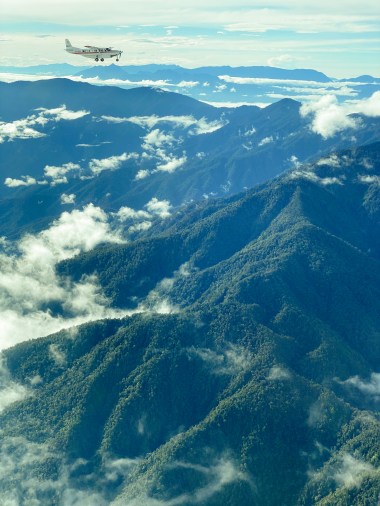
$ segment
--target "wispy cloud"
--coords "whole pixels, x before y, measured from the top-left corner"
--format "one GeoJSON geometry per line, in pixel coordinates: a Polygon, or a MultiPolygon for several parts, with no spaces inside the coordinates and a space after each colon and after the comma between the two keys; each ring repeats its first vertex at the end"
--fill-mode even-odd
{"type": "Polygon", "coordinates": [[[3,243],[3,250],[0,254],[0,317],[2,324],[0,329],[1,345],[4,348],[23,340],[48,334],[64,328],[97,318],[122,314],[109,308],[109,302],[102,293],[95,276],[85,276],[78,282],[74,282],[68,278],[59,276],[56,271],[56,264],[65,259],[71,258],[81,252],[89,251],[102,242],[121,243],[123,239],[118,232],[112,229],[107,214],[99,208],[90,204],[81,210],[65,212],[47,229],[35,235],[27,234],[17,243],[3,243]],[[54,313],[49,307],[55,306],[54,313]]]}
{"type": "Polygon", "coordinates": [[[285,368],[280,366],[273,366],[270,370],[268,375],[268,379],[272,381],[277,381],[290,380],[292,376],[290,372],[285,368]]]}
{"type": "Polygon", "coordinates": [[[226,343],[225,347],[220,347],[216,350],[209,348],[201,348],[193,347],[186,349],[190,359],[195,357],[202,360],[207,366],[211,374],[224,375],[231,375],[238,374],[247,370],[251,365],[253,358],[251,352],[242,346],[232,343],[226,343]]]}
{"type": "Polygon", "coordinates": [[[78,119],[90,114],[89,111],[84,110],[74,111],[68,110],[64,104],[63,106],[56,108],[49,109],[45,108],[38,108],[35,110],[40,112],[40,117],[43,117],[53,121],[59,121],[63,120],[70,121],[78,119]]]}
{"type": "Polygon", "coordinates": [[[120,155],[115,155],[107,158],[99,159],[92,159],[89,163],[89,167],[91,171],[94,175],[99,175],[101,172],[109,170],[112,171],[120,169],[123,163],[128,160],[138,158],[138,154],[132,153],[128,154],[125,152],[120,155]]]}
{"type": "Polygon", "coordinates": [[[78,119],[90,113],[84,110],[78,111],[72,111],[67,109],[65,105],[58,108],[50,109],[40,108],[35,110],[39,112],[23,119],[19,119],[12,122],[0,122],[0,143],[8,141],[12,141],[18,139],[25,139],[45,137],[47,134],[37,129],[43,127],[48,123],[52,121],[56,122],[64,120],[68,121],[78,119]]]}
{"type": "Polygon", "coordinates": [[[333,478],[338,486],[346,488],[359,487],[365,478],[374,473],[375,469],[372,465],[348,453],[343,453],[338,461],[337,465],[333,473],[333,478]]]}
{"type": "Polygon", "coordinates": [[[189,275],[191,271],[190,265],[186,262],[180,266],[177,270],[173,272],[172,277],[168,277],[164,278],[159,282],[156,285],[149,293],[145,299],[139,304],[139,309],[144,312],[153,312],[163,314],[177,313],[180,309],[172,300],[173,289],[176,283],[189,275]]]}
{"type": "Polygon", "coordinates": [[[210,133],[221,128],[229,122],[224,119],[214,120],[212,121],[208,120],[204,117],[197,119],[190,115],[174,116],[176,115],[162,116],[153,115],[149,116],[117,117],[103,116],[101,117],[107,121],[119,123],[128,121],[134,123],[144,128],[152,129],[160,124],[166,125],[171,125],[176,128],[189,129],[189,134],[198,135],[206,133],[210,133]]]}
{"type": "Polygon", "coordinates": [[[340,383],[346,385],[353,387],[358,390],[365,395],[370,397],[376,401],[380,401],[380,373],[371,373],[370,378],[367,380],[363,379],[358,376],[354,376],[340,383]]]}
{"type": "Polygon", "coordinates": [[[294,169],[289,174],[289,179],[305,179],[312,182],[325,186],[332,185],[343,185],[344,183],[343,177],[321,177],[316,174],[312,170],[308,170],[294,169]]]}
{"type": "MultiPolygon", "coordinates": [[[[136,153],[127,153],[125,152],[120,155],[114,155],[100,159],[93,158],[89,160],[87,168],[73,162],[68,162],[58,166],[46,165],[43,170],[44,174],[44,178],[39,180],[31,176],[27,175],[16,178],[6,177],[3,184],[10,188],[14,188],[22,186],[41,185],[47,185],[54,186],[62,184],[67,184],[70,178],[78,178],[82,180],[87,180],[95,178],[105,171],[113,171],[121,169],[124,162],[132,160],[138,161],[140,156],[136,153]]],[[[74,203],[68,202],[66,196],[66,201],[60,203],[74,203]]]]}
{"type": "Polygon", "coordinates": [[[38,443],[30,441],[23,437],[5,437],[0,442],[0,472],[1,480],[0,501],[2,505],[17,506],[22,504],[46,506],[53,504],[61,506],[106,506],[110,504],[110,489],[114,489],[114,496],[119,490],[119,485],[139,463],[139,459],[117,458],[106,456],[96,472],[91,474],[86,474],[86,468],[88,461],[81,459],[68,463],[63,454],[52,448],[46,443],[38,443]],[[46,466],[48,462],[55,464],[55,473],[50,477],[42,476],[40,472],[41,466],[46,466]],[[82,481],[78,481],[78,472],[82,481]]]}
{"type": "Polygon", "coordinates": [[[0,413],[4,410],[9,406],[18,401],[22,400],[30,394],[29,390],[24,386],[12,380],[9,372],[5,364],[5,360],[0,352],[0,413]]]}
{"type": "MultiPolygon", "coordinates": [[[[241,471],[235,461],[230,456],[226,455],[213,460],[208,466],[181,461],[174,462],[167,467],[167,473],[172,470],[185,475],[189,473],[193,476],[199,476],[199,486],[192,491],[181,494],[166,500],[162,500],[155,497],[146,490],[136,493],[134,498],[128,501],[128,506],[179,506],[191,504],[202,504],[211,499],[225,488],[236,482],[244,482],[252,485],[251,479],[246,472],[241,471]]],[[[112,503],[116,506],[125,504],[125,498],[121,497],[112,503]]]]}

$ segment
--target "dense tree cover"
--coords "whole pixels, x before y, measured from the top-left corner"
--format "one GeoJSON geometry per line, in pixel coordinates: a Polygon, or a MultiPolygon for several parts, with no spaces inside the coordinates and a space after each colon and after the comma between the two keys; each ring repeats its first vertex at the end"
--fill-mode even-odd
{"type": "MultiPolygon", "coordinates": [[[[60,265],[61,272],[75,277],[96,272],[105,291],[119,307],[141,309],[141,313],[122,319],[95,322],[22,344],[3,352],[13,380],[27,387],[28,396],[1,412],[0,448],[17,467],[17,473],[0,478],[0,492],[6,496],[19,480],[33,480],[34,494],[44,504],[67,504],[65,490],[83,499],[97,496],[92,504],[169,505],[229,505],[282,506],[376,505],[380,491],[380,444],[379,393],[376,381],[380,354],[380,273],[378,180],[380,173],[378,144],[338,154],[341,163],[320,162],[301,173],[287,174],[267,185],[226,200],[195,206],[168,221],[165,231],[126,245],[105,246],[60,265]],[[21,461],[11,443],[23,441],[26,457],[21,461]],[[164,300],[167,314],[157,314],[164,300]],[[31,445],[41,445],[37,458],[31,445]]],[[[20,491],[20,504],[26,504],[31,492],[20,491]]]]}

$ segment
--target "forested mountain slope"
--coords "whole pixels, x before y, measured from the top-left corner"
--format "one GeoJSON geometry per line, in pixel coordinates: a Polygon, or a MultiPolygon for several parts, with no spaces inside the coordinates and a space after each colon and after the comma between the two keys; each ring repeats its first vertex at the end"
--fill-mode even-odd
{"type": "Polygon", "coordinates": [[[185,505],[255,505],[260,506],[353,505],[376,504],[380,493],[379,361],[380,357],[380,155],[379,143],[335,153],[312,164],[302,166],[266,184],[230,198],[195,204],[168,219],[165,228],[135,242],[101,247],[60,264],[60,273],[75,278],[95,273],[114,305],[137,313],[124,319],[98,321],[21,344],[3,352],[3,384],[23,398],[1,411],[1,462],[0,497],[24,504],[119,504],[152,506],[185,505]]]}

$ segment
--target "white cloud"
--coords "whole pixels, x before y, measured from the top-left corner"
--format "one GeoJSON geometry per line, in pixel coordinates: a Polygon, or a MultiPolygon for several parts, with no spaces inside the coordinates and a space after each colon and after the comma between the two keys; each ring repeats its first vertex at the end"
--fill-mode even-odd
{"type": "Polygon", "coordinates": [[[33,506],[56,504],[62,506],[106,506],[110,504],[108,491],[118,482],[124,480],[135,466],[140,463],[139,459],[130,459],[126,458],[114,459],[106,457],[101,464],[99,472],[90,474],[84,471],[89,461],[78,459],[71,464],[67,464],[63,454],[52,448],[46,443],[37,443],[29,441],[22,437],[5,437],[0,443],[0,474],[1,478],[0,503],[5,506],[18,506],[22,504],[33,506]],[[44,478],[38,470],[52,462],[56,463],[55,471],[51,477],[44,478]],[[85,481],[87,487],[83,487],[83,483],[78,486],[78,471],[85,481]]]}
{"type": "Polygon", "coordinates": [[[181,157],[177,158],[175,156],[169,155],[163,155],[164,163],[161,163],[156,166],[156,170],[159,171],[171,173],[182,167],[187,161],[187,157],[185,155],[181,157]]]}
{"type": "Polygon", "coordinates": [[[49,121],[73,120],[78,119],[90,113],[87,111],[75,111],[67,110],[65,105],[55,109],[48,109],[40,108],[35,110],[39,113],[36,115],[31,115],[23,119],[19,119],[12,122],[0,122],[0,143],[7,141],[12,141],[16,139],[25,139],[46,137],[45,133],[39,131],[34,127],[44,127],[49,121]]]}
{"type": "Polygon", "coordinates": [[[326,186],[335,184],[342,185],[344,184],[341,178],[337,177],[330,177],[322,178],[317,175],[313,172],[309,170],[302,170],[296,169],[289,173],[289,178],[294,179],[305,179],[310,181],[316,183],[326,186]]]}
{"type": "Polygon", "coordinates": [[[12,141],[16,139],[23,139],[38,138],[45,137],[45,134],[36,130],[29,125],[35,125],[35,121],[30,119],[31,118],[27,118],[23,120],[18,120],[8,123],[0,122],[0,143],[7,141],[12,141]]]}
{"type": "Polygon", "coordinates": [[[145,178],[149,176],[150,175],[150,171],[147,169],[141,169],[136,173],[135,180],[137,181],[145,178]]]}
{"type": "Polygon", "coordinates": [[[323,96],[319,101],[301,105],[300,112],[302,117],[312,116],[312,121],[310,127],[312,131],[320,135],[325,139],[332,137],[336,134],[347,129],[357,129],[361,123],[359,119],[348,116],[346,109],[338,104],[335,96],[331,95],[323,96]]]}
{"type": "Polygon", "coordinates": [[[336,469],[333,474],[333,478],[339,487],[350,488],[360,486],[364,479],[374,473],[375,469],[372,465],[354,457],[348,453],[344,453],[340,458],[336,469]]]}
{"type": "Polygon", "coordinates": [[[42,108],[37,108],[36,111],[41,111],[40,117],[46,118],[50,120],[57,121],[65,120],[70,121],[78,119],[90,114],[90,112],[85,110],[73,111],[66,109],[65,105],[57,108],[50,109],[42,108]]]}
{"type": "MultiPolygon", "coordinates": [[[[242,481],[247,482],[251,484],[249,476],[245,472],[241,471],[233,459],[227,455],[214,460],[209,466],[180,461],[173,462],[168,469],[186,472],[187,469],[193,475],[199,475],[199,481],[200,485],[191,492],[181,494],[176,496],[171,499],[163,501],[148,495],[146,491],[137,492],[135,497],[128,502],[128,506],[180,506],[192,504],[203,504],[220,492],[227,486],[235,482],[242,481]]],[[[126,503],[122,497],[112,502],[112,506],[120,506],[126,503]]]]}
{"type": "Polygon", "coordinates": [[[196,122],[193,132],[196,135],[200,135],[208,133],[211,133],[217,130],[218,130],[228,124],[228,120],[218,119],[220,120],[209,121],[204,118],[202,118],[196,122]]]}
{"type": "Polygon", "coordinates": [[[48,351],[50,356],[54,362],[58,367],[63,367],[66,363],[66,356],[64,352],[60,350],[57,344],[53,343],[49,345],[48,351]]]}
{"type": "Polygon", "coordinates": [[[200,348],[192,347],[187,349],[187,352],[190,358],[197,357],[204,361],[212,374],[223,375],[231,375],[238,374],[247,370],[250,366],[252,362],[252,354],[244,347],[231,343],[227,343],[224,349],[219,349],[216,351],[209,348],[200,348]]]}
{"type": "Polygon", "coordinates": [[[145,206],[149,212],[158,216],[161,218],[166,218],[170,216],[170,210],[172,206],[168,200],[164,200],[160,201],[155,197],[148,202],[145,206]]]}
{"type": "Polygon", "coordinates": [[[286,67],[290,65],[294,65],[296,58],[288,54],[283,54],[281,55],[272,57],[268,59],[268,65],[276,67],[280,66],[284,66],[286,67]]]}
{"type": "Polygon", "coordinates": [[[360,118],[356,118],[348,115],[354,113],[370,117],[376,117],[380,116],[380,92],[375,92],[370,98],[359,101],[348,101],[340,105],[334,95],[327,95],[314,102],[304,104],[301,106],[300,113],[302,117],[312,117],[311,130],[319,134],[326,139],[333,136],[337,133],[349,129],[356,129],[360,127],[361,123],[360,118]]]}
{"type": "Polygon", "coordinates": [[[142,232],[147,230],[152,227],[152,222],[147,220],[144,220],[144,221],[137,223],[136,223],[128,228],[128,232],[132,234],[136,232],[142,232]]]}
{"type": "Polygon", "coordinates": [[[154,129],[147,134],[146,135],[143,140],[142,148],[148,150],[155,148],[160,148],[164,146],[168,146],[171,147],[176,140],[172,134],[167,134],[163,132],[158,129],[154,129]]]}
{"type": "Polygon", "coordinates": [[[274,142],[274,140],[273,136],[269,136],[264,138],[258,143],[259,148],[260,147],[269,144],[273,142],[274,142]]]}
{"type": "Polygon", "coordinates": [[[136,158],[137,155],[133,153],[129,154],[128,155],[125,151],[122,155],[117,155],[102,159],[92,159],[89,163],[89,167],[93,174],[97,175],[104,171],[109,170],[113,171],[121,168],[123,162],[128,160],[132,158],[136,158]]]}
{"type": "Polygon", "coordinates": [[[143,312],[152,312],[162,314],[168,314],[177,313],[180,308],[171,302],[171,297],[173,288],[176,283],[183,278],[188,276],[190,272],[190,268],[188,262],[180,266],[178,270],[174,272],[171,278],[164,278],[150,291],[145,300],[141,302],[138,309],[143,312]]]}
{"type": "Polygon", "coordinates": [[[184,81],[184,80],[175,85],[180,88],[192,88],[197,86],[200,84],[199,81],[184,81]]]}
{"type": "Polygon", "coordinates": [[[34,178],[30,176],[21,176],[21,179],[16,179],[8,177],[5,179],[4,184],[10,188],[14,188],[22,186],[29,186],[33,185],[38,184],[37,180],[34,178]]]}
{"type": "MultiPolygon", "coordinates": [[[[210,121],[203,117],[198,120],[191,115],[181,115],[177,116],[173,115],[163,116],[152,115],[152,116],[115,117],[109,116],[102,116],[103,119],[109,121],[109,122],[120,123],[129,121],[138,125],[144,128],[152,129],[159,124],[170,124],[177,128],[190,129],[189,134],[198,135],[212,132],[221,128],[227,124],[227,120],[222,119],[210,121]]],[[[152,144],[147,137],[147,144],[152,144]]],[[[173,138],[167,138],[172,142],[173,138]]],[[[156,133],[153,135],[157,135],[157,131],[156,133]]]]}
{"type": "Polygon", "coordinates": [[[142,210],[137,211],[129,207],[125,206],[121,207],[115,215],[121,222],[124,222],[128,220],[144,220],[149,219],[153,216],[147,212],[142,210]]]}
{"type": "Polygon", "coordinates": [[[59,166],[54,166],[46,165],[44,168],[44,176],[51,179],[50,183],[53,187],[58,184],[63,184],[68,183],[67,174],[71,172],[80,172],[81,168],[79,164],[69,162],[59,166]]]}
{"type": "MultiPolygon", "coordinates": [[[[44,173],[45,179],[40,180],[36,180],[35,178],[28,175],[26,176],[21,176],[21,179],[16,179],[8,177],[5,179],[4,184],[9,187],[15,188],[21,186],[29,186],[37,184],[40,185],[48,185],[55,186],[59,184],[66,184],[68,181],[68,177],[67,177],[69,173],[75,173],[80,174],[82,170],[80,166],[75,163],[69,162],[59,166],[54,166],[46,165],[44,168],[44,173]]],[[[70,203],[68,202],[62,202],[62,199],[60,203],[70,203]]]]}
{"type": "Polygon", "coordinates": [[[376,400],[376,401],[380,401],[380,373],[372,373],[368,381],[362,379],[358,376],[352,377],[340,383],[347,385],[353,386],[364,394],[369,396],[376,400]]]}
{"type": "Polygon", "coordinates": [[[372,96],[366,99],[352,103],[352,112],[359,113],[369,117],[380,117],[380,91],[376,91],[372,96]]]}
{"type": "Polygon", "coordinates": [[[374,175],[359,175],[359,180],[364,183],[368,184],[372,184],[374,183],[380,186],[380,176],[374,175]]]}
{"type": "Polygon", "coordinates": [[[106,144],[110,144],[113,142],[109,141],[104,141],[95,144],[91,144],[85,143],[76,144],[76,147],[85,147],[83,148],[92,147],[98,147],[106,144]]]}
{"type": "Polygon", "coordinates": [[[333,13],[329,8],[328,13],[310,12],[309,13],[293,11],[288,7],[287,12],[282,8],[274,8],[252,9],[244,14],[244,18],[226,24],[224,28],[228,31],[237,31],[261,33],[271,30],[289,30],[300,33],[333,33],[340,32],[344,33],[349,32],[370,32],[374,30],[373,19],[369,16],[364,16],[360,13],[356,14],[342,14],[343,11],[333,13]]]}
{"type": "Polygon", "coordinates": [[[5,4],[3,15],[5,20],[13,21],[17,19],[44,22],[54,22],[82,24],[87,20],[87,26],[100,24],[120,27],[126,24],[119,21],[128,19],[128,28],[138,25],[148,28],[157,24],[166,29],[173,29],[172,26],[183,26],[184,14],[180,7],[186,8],[186,22],[188,26],[208,25],[215,26],[217,31],[225,31],[229,29],[249,31],[284,30],[309,31],[341,31],[365,29],[368,25],[372,27],[379,17],[374,0],[365,0],[361,5],[349,0],[344,0],[339,4],[332,4],[324,0],[310,6],[305,13],[305,5],[298,0],[288,0],[285,11],[283,1],[276,0],[270,4],[271,8],[255,8],[251,3],[242,8],[240,3],[235,8],[230,0],[210,0],[206,1],[194,0],[191,5],[176,2],[172,0],[166,1],[164,9],[153,0],[149,0],[142,5],[135,1],[132,5],[122,6],[115,0],[109,2],[105,11],[102,5],[88,10],[88,4],[79,5],[75,20],[70,15],[77,5],[73,0],[68,0],[64,6],[58,5],[56,10],[52,12],[48,9],[49,4],[44,0],[36,0],[30,13],[25,11],[24,3],[5,4]]]}
{"type": "MultiPolygon", "coordinates": [[[[101,79],[98,77],[84,78],[80,76],[70,76],[70,79],[80,82],[86,82],[90,84],[98,85],[101,84],[113,86],[124,86],[126,85],[131,86],[154,87],[162,88],[169,87],[174,87],[178,85],[172,84],[165,80],[154,80],[146,79],[134,81],[127,79],[119,79],[115,78],[109,79],[101,79]]],[[[161,91],[160,89],[156,91],[161,91]]]]}
{"type": "Polygon", "coordinates": [[[293,155],[287,160],[291,163],[293,167],[298,169],[302,164],[298,159],[296,155],[293,155]]]}
{"type": "Polygon", "coordinates": [[[17,244],[7,243],[0,254],[0,319],[2,323],[0,330],[1,347],[8,347],[20,341],[48,334],[90,320],[110,316],[117,316],[125,313],[109,308],[109,303],[102,293],[95,276],[84,277],[78,282],[74,282],[68,278],[59,276],[56,272],[56,266],[59,261],[70,258],[83,251],[89,251],[99,244],[105,242],[121,243],[123,241],[119,234],[113,230],[109,222],[109,217],[99,208],[90,204],[81,210],[66,211],[47,229],[35,235],[27,234],[17,244]],[[57,308],[55,314],[50,310],[51,304],[57,308]]]}
{"type": "Polygon", "coordinates": [[[20,384],[13,381],[9,372],[5,364],[5,361],[2,355],[0,353],[0,413],[13,403],[22,400],[30,394],[27,388],[20,384]]]}
{"type": "Polygon", "coordinates": [[[270,370],[268,375],[268,379],[272,381],[276,381],[287,380],[291,379],[291,375],[289,371],[286,369],[280,366],[273,366],[270,370]]]}
{"type": "Polygon", "coordinates": [[[73,204],[75,203],[76,195],[74,194],[67,194],[63,193],[60,198],[61,204],[63,205],[68,204],[73,204]]]}
{"type": "Polygon", "coordinates": [[[344,160],[343,159],[338,157],[338,155],[334,154],[332,154],[327,157],[322,158],[317,161],[316,164],[318,166],[326,165],[335,168],[340,168],[344,160]]]}

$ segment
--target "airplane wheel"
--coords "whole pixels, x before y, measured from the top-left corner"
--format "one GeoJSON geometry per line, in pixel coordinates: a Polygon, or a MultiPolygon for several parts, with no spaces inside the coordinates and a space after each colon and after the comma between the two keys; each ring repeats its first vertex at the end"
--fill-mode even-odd
{"type": "Polygon", "coordinates": [[[116,60],[117,61],[119,61],[118,57],[116,60]]]}
{"type": "Polygon", "coordinates": [[[104,60],[102,57],[101,59],[102,63],[104,60]]]}
{"type": "Polygon", "coordinates": [[[95,61],[98,62],[100,60],[97,58],[95,58],[95,61]]]}

